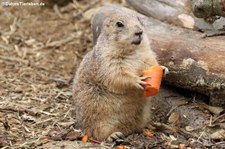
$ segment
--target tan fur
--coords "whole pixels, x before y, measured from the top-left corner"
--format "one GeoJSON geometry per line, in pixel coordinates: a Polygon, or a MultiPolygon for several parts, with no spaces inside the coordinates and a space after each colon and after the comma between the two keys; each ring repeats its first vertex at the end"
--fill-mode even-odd
{"type": "Polygon", "coordinates": [[[131,44],[135,33],[139,30],[144,30],[137,17],[130,14],[120,14],[118,13],[105,20],[102,31],[93,50],[88,53],[84,58],[75,76],[73,88],[74,104],[76,108],[76,117],[82,129],[84,129],[88,135],[93,137],[101,141],[105,139],[114,132],[121,132],[126,135],[136,132],[140,132],[147,124],[151,116],[151,100],[143,96],[143,91],[140,87],[140,78],[142,70],[157,64],[156,56],[150,48],[149,42],[145,32],[143,32],[143,37],[140,45],[131,44]],[[125,26],[123,29],[119,29],[115,24],[118,21],[122,21],[125,26]]]}

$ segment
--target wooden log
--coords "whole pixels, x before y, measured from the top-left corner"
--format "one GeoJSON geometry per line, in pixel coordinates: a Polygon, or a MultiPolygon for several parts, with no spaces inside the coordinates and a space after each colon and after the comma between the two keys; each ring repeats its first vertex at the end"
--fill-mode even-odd
{"type": "Polygon", "coordinates": [[[213,0],[215,1],[209,0],[137,0],[126,0],[128,4],[138,11],[148,16],[155,18],[158,20],[186,28],[188,28],[194,30],[199,30],[206,33],[207,36],[211,36],[225,34],[225,18],[223,17],[215,17],[215,15],[224,16],[225,16],[225,8],[224,10],[225,1],[223,0],[213,0]],[[194,13],[197,17],[193,16],[192,9],[194,13]],[[199,17],[201,18],[196,18],[199,17]]]}
{"type": "MultiPolygon", "coordinates": [[[[142,15],[137,13],[137,14],[140,20],[146,29],[149,39],[150,39],[153,50],[157,53],[160,64],[165,66],[169,68],[170,74],[165,78],[165,82],[172,85],[183,88],[191,90],[207,95],[211,97],[211,102],[215,105],[219,104],[225,107],[225,36],[221,36],[206,38],[202,38],[202,33],[185,29],[161,22],[158,20],[148,17],[142,15]]],[[[130,10],[116,5],[108,5],[100,9],[96,14],[93,19],[93,23],[92,25],[94,38],[95,42],[101,31],[101,27],[103,22],[108,16],[113,15],[117,11],[121,11],[121,13],[136,13],[136,12],[130,10]]]]}
{"type": "Polygon", "coordinates": [[[127,3],[133,7],[138,11],[141,13],[147,15],[145,16],[150,16],[156,19],[163,21],[180,26],[188,28],[192,28],[192,29],[196,28],[193,16],[191,14],[191,5],[189,1],[190,0],[137,0],[126,0],[127,3]]]}

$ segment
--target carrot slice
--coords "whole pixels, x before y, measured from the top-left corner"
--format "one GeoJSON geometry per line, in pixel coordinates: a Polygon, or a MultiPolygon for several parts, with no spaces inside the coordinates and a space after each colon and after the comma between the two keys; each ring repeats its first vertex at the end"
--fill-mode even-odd
{"type": "Polygon", "coordinates": [[[162,67],[157,65],[158,66],[153,66],[148,69],[143,71],[143,76],[147,76],[151,77],[144,80],[144,81],[150,84],[151,85],[144,85],[145,90],[144,92],[144,96],[152,96],[156,95],[159,91],[161,83],[163,72],[163,71],[162,67]]]}
{"type": "Polygon", "coordinates": [[[117,146],[117,149],[125,149],[125,147],[123,146],[117,146]]]}
{"type": "Polygon", "coordinates": [[[87,142],[88,140],[88,135],[84,135],[82,138],[82,142],[87,142]]]}
{"type": "Polygon", "coordinates": [[[148,131],[145,131],[144,134],[150,137],[154,136],[154,134],[148,131]]]}

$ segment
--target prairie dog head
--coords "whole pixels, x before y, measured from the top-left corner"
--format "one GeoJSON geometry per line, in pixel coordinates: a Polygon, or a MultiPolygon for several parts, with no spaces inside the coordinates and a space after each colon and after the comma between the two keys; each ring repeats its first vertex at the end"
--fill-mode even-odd
{"type": "Polygon", "coordinates": [[[100,35],[100,39],[98,40],[103,40],[114,47],[119,49],[122,50],[121,48],[124,48],[128,51],[126,52],[131,52],[131,50],[133,50],[137,49],[137,47],[142,45],[142,43],[146,42],[146,39],[147,37],[144,32],[143,27],[138,19],[136,15],[131,14],[127,14],[117,13],[108,18],[104,21],[102,30],[100,35]]]}

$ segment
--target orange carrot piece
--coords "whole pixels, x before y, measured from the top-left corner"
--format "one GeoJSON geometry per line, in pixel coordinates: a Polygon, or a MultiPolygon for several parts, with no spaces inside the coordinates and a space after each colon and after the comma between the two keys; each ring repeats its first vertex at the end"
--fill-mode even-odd
{"type": "Polygon", "coordinates": [[[125,147],[123,146],[117,146],[117,149],[125,149],[125,147]]]}
{"type": "Polygon", "coordinates": [[[150,137],[154,136],[154,134],[148,131],[145,131],[144,134],[150,137]]]}
{"type": "Polygon", "coordinates": [[[88,140],[88,135],[84,135],[82,138],[82,142],[87,142],[88,140]]]}
{"type": "Polygon", "coordinates": [[[163,72],[163,71],[162,67],[157,65],[158,66],[153,66],[148,69],[143,71],[143,76],[147,76],[151,77],[144,80],[144,81],[150,84],[151,85],[144,85],[145,90],[144,92],[144,96],[152,96],[156,95],[159,91],[161,83],[163,72]]]}

